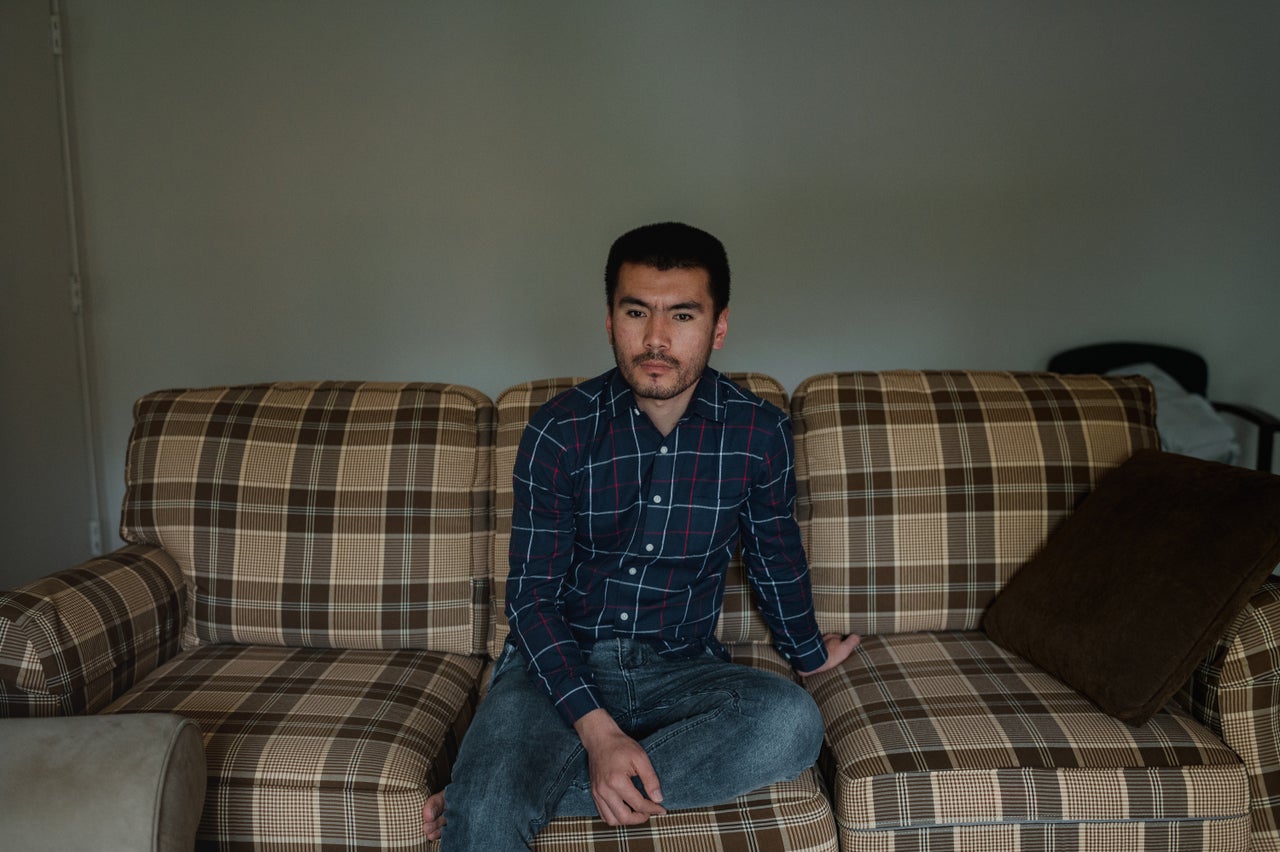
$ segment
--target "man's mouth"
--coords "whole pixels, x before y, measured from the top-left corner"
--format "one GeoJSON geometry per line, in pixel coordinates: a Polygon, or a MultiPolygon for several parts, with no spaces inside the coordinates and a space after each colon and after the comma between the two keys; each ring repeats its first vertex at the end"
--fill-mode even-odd
{"type": "Polygon", "coordinates": [[[665,362],[659,361],[645,361],[640,364],[639,368],[642,373],[656,379],[659,376],[675,371],[675,367],[665,362]]]}

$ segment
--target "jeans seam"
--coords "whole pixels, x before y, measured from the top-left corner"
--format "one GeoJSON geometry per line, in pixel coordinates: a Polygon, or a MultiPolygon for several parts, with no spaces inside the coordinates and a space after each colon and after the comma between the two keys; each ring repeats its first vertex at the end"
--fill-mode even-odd
{"type": "Polygon", "coordinates": [[[571,785],[573,773],[571,768],[586,749],[578,745],[563,762],[560,769],[552,783],[544,791],[542,798],[542,815],[529,823],[532,831],[530,838],[525,838],[528,842],[546,827],[553,817],[556,806],[561,798],[571,785]]]}
{"type": "Polygon", "coordinates": [[[684,720],[678,723],[666,726],[659,731],[660,737],[649,741],[649,748],[652,749],[664,745],[670,740],[678,736],[682,736],[730,711],[738,712],[740,705],[740,696],[732,690],[712,689],[699,692],[695,694],[706,695],[717,693],[730,695],[730,701],[716,707],[715,712],[711,713],[701,713],[692,720],[684,720]]]}

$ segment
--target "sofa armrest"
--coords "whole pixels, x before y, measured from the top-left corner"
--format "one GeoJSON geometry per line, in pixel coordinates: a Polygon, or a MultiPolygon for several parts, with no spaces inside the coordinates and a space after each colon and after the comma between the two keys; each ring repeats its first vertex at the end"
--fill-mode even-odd
{"type": "Polygon", "coordinates": [[[1280,848],[1280,578],[1272,577],[1257,591],[1178,695],[1178,702],[1196,718],[1216,732],[1241,758],[1249,774],[1251,789],[1251,848],[1280,848]]]}
{"type": "Polygon", "coordinates": [[[185,600],[182,576],[176,562],[158,547],[135,544],[0,595],[0,717],[77,715],[97,712],[179,650],[185,600]]]}
{"type": "Polygon", "coordinates": [[[200,729],[190,720],[168,714],[135,714],[43,719],[13,719],[0,722],[0,833],[7,848],[32,851],[90,849],[100,852],[147,850],[151,852],[190,852],[194,844],[206,789],[206,762],[200,729]]]}

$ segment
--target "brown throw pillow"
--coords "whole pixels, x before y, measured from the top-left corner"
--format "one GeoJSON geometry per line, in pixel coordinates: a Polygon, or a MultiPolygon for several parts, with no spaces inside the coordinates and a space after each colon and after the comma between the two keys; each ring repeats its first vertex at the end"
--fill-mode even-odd
{"type": "Polygon", "coordinates": [[[1041,551],[1016,573],[985,614],[982,627],[996,643],[1022,656],[1081,692],[1109,714],[1134,725],[1142,725],[1172,697],[1280,559],[1280,476],[1145,449],[1108,474],[1049,538],[1041,551]]]}

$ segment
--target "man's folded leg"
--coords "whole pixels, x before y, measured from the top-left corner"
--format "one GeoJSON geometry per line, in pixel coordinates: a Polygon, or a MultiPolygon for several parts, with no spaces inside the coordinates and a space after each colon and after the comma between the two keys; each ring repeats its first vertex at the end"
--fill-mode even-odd
{"type": "MultiPolygon", "coordinates": [[[[620,726],[646,749],[662,787],[664,809],[673,810],[712,806],[780,780],[795,778],[816,761],[823,737],[822,719],[811,697],[802,687],[777,675],[711,658],[667,661],[643,643],[614,640],[598,643],[591,652],[591,666],[608,708],[620,726]]],[[[539,685],[528,675],[522,654],[509,648],[498,662],[495,678],[467,734],[447,790],[442,852],[525,850],[538,832],[554,817],[596,816],[586,753],[576,732],[565,724],[539,685]]]]}
{"type": "Polygon", "coordinates": [[[803,687],[778,675],[704,656],[689,660],[666,660],[643,646],[624,653],[621,667],[599,667],[594,652],[591,661],[607,703],[622,727],[637,738],[648,754],[662,786],[664,807],[670,811],[723,804],[743,794],[779,781],[793,779],[816,762],[823,739],[823,722],[815,702],[803,687]],[[619,706],[630,699],[632,707],[619,706]]]}

